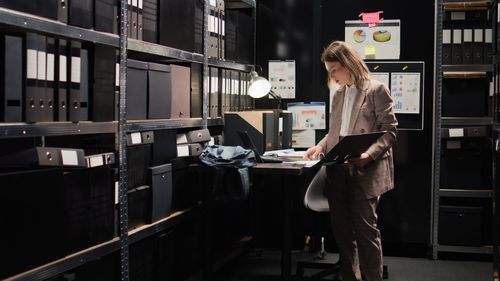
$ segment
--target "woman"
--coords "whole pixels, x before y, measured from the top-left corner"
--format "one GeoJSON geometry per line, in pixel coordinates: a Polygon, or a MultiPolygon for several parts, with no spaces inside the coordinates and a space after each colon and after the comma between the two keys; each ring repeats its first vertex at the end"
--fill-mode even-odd
{"type": "Polygon", "coordinates": [[[367,66],[352,47],[341,41],[334,41],[323,51],[322,60],[328,73],[328,78],[340,85],[339,89],[334,94],[331,108],[329,132],[316,146],[308,149],[303,157],[307,159],[315,158],[322,153],[326,153],[339,142],[342,136],[380,131],[387,131],[367,151],[341,165],[323,166],[312,180],[311,185],[319,185],[324,189],[324,193],[328,200],[333,231],[340,254],[341,266],[341,274],[344,281],[361,280],[360,267],[366,281],[382,281],[383,260],[380,233],[377,227],[377,218],[376,209],[381,195],[394,187],[393,180],[393,166],[392,147],[396,140],[397,121],[392,108],[393,102],[387,87],[378,81],[370,79],[367,66]]]}

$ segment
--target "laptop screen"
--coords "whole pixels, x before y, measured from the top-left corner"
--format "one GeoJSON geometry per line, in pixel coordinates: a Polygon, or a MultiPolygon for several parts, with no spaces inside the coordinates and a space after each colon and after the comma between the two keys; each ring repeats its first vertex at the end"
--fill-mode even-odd
{"type": "Polygon", "coordinates": [[[250,137],[247,131],[239,130],[237,132],[239,136],[242,141],[243,145],[245,149],[250,149],[253,151],[254,151],[256,161],[259,163],[263,163],[263,161],[260,154],[259,154],[257,149],[254,143],[250,137]]]}

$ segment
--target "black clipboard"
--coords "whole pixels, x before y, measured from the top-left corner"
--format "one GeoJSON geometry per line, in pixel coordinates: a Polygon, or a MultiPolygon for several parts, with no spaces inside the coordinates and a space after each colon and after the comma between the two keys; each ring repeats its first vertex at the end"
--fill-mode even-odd
{"type": "Polygon", "coordinates": [[[323,158],[314,165],[314,167],[325,165],[330,165],[342,163],[351,158],[359,157],[363,153],[384,134],[388,132],[385,131],[353,135],[349,135],[342,138],[337,145],[332,148],[323,158]]]}

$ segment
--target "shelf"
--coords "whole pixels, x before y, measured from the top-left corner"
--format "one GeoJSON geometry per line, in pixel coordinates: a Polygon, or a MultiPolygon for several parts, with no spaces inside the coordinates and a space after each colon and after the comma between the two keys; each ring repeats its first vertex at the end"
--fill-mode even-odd
{"type": "Polygon", "coordinates": [[[444,72],[443,73],[443,78],[446,79],[467,79],[484,78],[486,77],[488,72],[472,72],[474,71],[466,72],[464,71],[460,72],[456,71],[458,72],[450,71],[452,72],[446,71],[444,72]]]}
{"type": "Polygon", "coordinates": [[[471,64],[472,65],[443,65],[441,70],[442,70],[444,75],[444,73],[455,72],[463,73],[472,72],[476,73],[479,72],[493,72],[495,67],[491,64],[479,64],[475,65],[471,64]]]}
{"type": "Polygon", "coordinates": [[[251,8],[255,8],[256,6],[256,1],[254,0],[225,0],[225,8],[228,9],[232,9],[251,8]]]}
{"type": "Polygon", "coordinates": [[[494,120],[490,117],[442,117],[441,120],[442,124],[441,125],[459,126],[474,125],[492,125],[493,121],[494,120]]]}
{"type": "Polygon", "coordinates": [[[492,1],[490,0],[472,0],[468,1],[460,0],[444,0],[443,3],[443,10],[446,11],[460,11],[481,10],[487,10],[492,5],[492,1]]]}
{"type": "MultiPolygon", "coordinates": [[[[168,58],[177,60],[184,61],[199,63],[203,63],[204,59],[203,55],[195,53],[185,51],[161,45],[143,41],[132,39],[128,39],[128,50],[140,53],[143,55],[152,55],[163,59],[168,58]]],[[[236,70],[248,72],[252,70],[252,67],[249,65],[236,63],[222,60],[214,58],[208,58],[208,65],[236,70]]]]}
{"type": "Polygon", "coordinates": [[[475,190],[453,189],[440,189],[439,194],[442,197],[457,197],[478,198],[493,198],[493,190],[489,189],[475,190]]]}
{"type": "Polygon", "coordinates": [[[493,250],[493,246],[482,246],[478,247],[464,246],[460,246],[442,245],[438,245],[437,250],[440,252],[448,252],[465,253],[486,254],[492,254],[493,250]]]}
{"type": "Polygon", "coordinates": [[[179,211],[173,213],[169,216],[165,218],[154,223],[142,226],[128,232],[129,245],[133,243],[141,240],[162,231],[167,229],[183,221],[191,219],[196,217],[201,214],[200,208],[195,208],[191,209],[187,209],[179,211]]]}
{"type": "Polygon", "coordinates": [[[105,122],[100,122],[82,121],[77,123],[69,122],[44,122],[31,124],[27,123],[0,123],[0,138],[27,137],[49,136],[72,135],[95,134],[110,133],[114,133],[118,130],[117,121],[105,122]]]}
{"type": "Polygon", "coordinates": [[[0,7],[0,24],[4,24],[22,29],[32,31],[79,40],[89,41],[106,45],[117,47],[119,47],[119,36],[117,35],[77,27],[53,20],[8,9],[0,7]]]}
{"type": "MultiPolygon", "coordinates": [[[[136,121],[132,120],[127,122],[127,127],[128,132],[155,130],[172,129],[185,128],[202,127],[203,125],[202,118],[187,118],[185,119],[169,119],[147,120],[138,120],[136,121]]],[[[222,118],[217,118],[213,119],[207,119],[208,126],[216,126],[223,125],[222,118]]]]}
{"type": "Polygon", "coordinates": [[[27,280],[25,281],[45,280],[75,268],[95,259],[119,250],[120,248],[120,242],[118,236],[112,240],[86,249],[63,258],[33,269],[11,277],[4,280],[7,281],[18,281],[27,280]]]}

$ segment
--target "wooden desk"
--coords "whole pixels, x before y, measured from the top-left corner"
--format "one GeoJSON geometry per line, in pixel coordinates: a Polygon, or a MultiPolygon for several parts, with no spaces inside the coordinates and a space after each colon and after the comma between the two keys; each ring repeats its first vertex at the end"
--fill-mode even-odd
{"type": "Polygon", "coordinates": [[[291,191],[295,185],[298,177],[302,176],[306,172],[314,170],[312,169],[297,165],[277,163],[258,163],[251,168],[252,174],[259,175],[275,175],[280,177],[283,203],[282,216],[283,220],[281,258],[281,279],[285,281],[292,280],[291,271],[291,239],[292,229],[291,224],[292,200],[291,191]]]}

